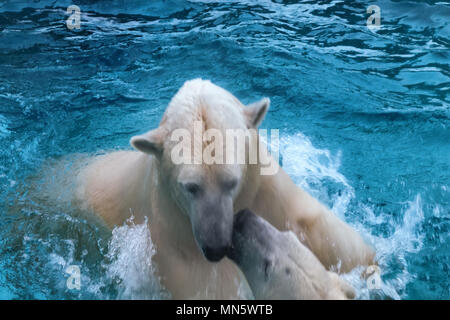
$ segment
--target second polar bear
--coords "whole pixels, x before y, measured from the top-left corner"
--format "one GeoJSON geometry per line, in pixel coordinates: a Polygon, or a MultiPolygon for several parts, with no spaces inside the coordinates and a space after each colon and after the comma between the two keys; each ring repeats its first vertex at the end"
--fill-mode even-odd
{"type": "Polygon", "coordinates": [[[243,271],[256,299],[310,300],[329,299],[335,300],[352,299],[355,295],[353,288],[333,272],[327,271],[313,253],[303,245],[291,231],[280,232],[266,221],[248,210],[242,210],[235,215],[232,246],[227,255],[239,265],[240,269],[243,271]]]}

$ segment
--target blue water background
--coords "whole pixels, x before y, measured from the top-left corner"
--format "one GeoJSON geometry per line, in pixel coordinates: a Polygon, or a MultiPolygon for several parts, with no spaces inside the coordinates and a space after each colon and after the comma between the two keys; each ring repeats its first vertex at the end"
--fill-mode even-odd
{"type": "Polygon", "coordinates": [[[76,153],[97,153],[105,150],[129,148],[128,141],[131,136],[157,126],[166,105],[184,81],[198,77],[209,79],[232,92],[246,104],[267,95],[273,103],[262,127],[280,129],[283,165],[294,181],[332,208],[335,213],[356,228],[376,248],[382,272],[383,286],[381,291],[369,292],[358,277],[349,274],[348,280],[358,288],[358,298],[449,299],[450,139],[450,2],[434,1],[230,1],[66,1],[1,1],[0,11],[0,298],[76,299],[161,298],[152,277],[151,255],[154,251],[145,225],[124,226],[111,232],[93,218],[72,211],[70,206],[55,207],[32,197],[30,177],[37,176],[48,161],[76,153]],[[82,286],[80,291],[67,289],[65,268],[73,264],[81,266],[82,286]],[[381,7],[381,29],[374,33],[368,29],[366,8],[373,3],[381,7]],[[66,7],[76,3],[82,10],[81,30],[68,30],[66,7]]]}

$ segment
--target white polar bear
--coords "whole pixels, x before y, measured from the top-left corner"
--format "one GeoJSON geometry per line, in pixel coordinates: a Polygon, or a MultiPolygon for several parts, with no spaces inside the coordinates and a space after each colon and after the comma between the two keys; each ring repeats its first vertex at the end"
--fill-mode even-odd
{"type": "MultiPolygon", "coordinates": [[[[176,298],[237,298],[242,282],[242,273],[228,258],[222,259],[231,243],[233,219],[233,214],[246,207],[259,214],[279,230],[293,230],[301,241],[316,255],[327,269],[340,265],[340,271],[345,272],[360,264],[372,264],[374,252],[362,239],[360,235],[307,193],[296,186],[275,160],[269,157],[270,165],[277,168],[275,175],[260,175],[265,159],[259,158],[256,164],[175,164],[172,160],[172,150],[180,144],[171,138],[175,130],[182,129],[192,134],[196,123],[201,122],[204,130],[212,129],[224,133],[228,129],[252,130],[258,127],[268,110],[270,100],[264,99],[246,107],[229,92],[205,80],[197,79],[186,82],[169,103],[158,128],[131,139],[132,146],[139,151],[119,151],[94,158],[79,174],[78,197],[86,207],[94,211],[111,227],[122,224],[133,214],[137,223],[148,217],[152,240],[157,249],[154,259],[162,285],[176,298]]],[[[258,135],[248,135],[247,146],[257,145],[258,135]]],[[[201,146],[206,149],[212,141],[201,141],[201,146]]],[[[182,141],[190,146],[197,141],[182,141]]],[[[229,151],[225,142],[222,153],[229,151]]]]}
{"type": "Polygon", "coordinates": [[[292,231],[280,232],[266,221],[248,210],[242,210],[235,215],[232,247],[227,254],[242,270],[251,288],[255,298],[259,300],[272,299],[295,300],[293,299],[304,300],[318,299],[337,300],[352,299],[355,295],[354,289],[335,273],[326,270],[314,254],[299,241],[292,231]]]}

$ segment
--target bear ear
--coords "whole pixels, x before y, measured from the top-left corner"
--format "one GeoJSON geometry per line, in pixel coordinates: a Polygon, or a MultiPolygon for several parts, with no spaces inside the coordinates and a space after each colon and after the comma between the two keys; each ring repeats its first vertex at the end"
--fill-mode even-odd
{"type": "Polygon", "coordinates": [[[270,105],[270,99],[268,98],[264,98],[259,101],[253,103],[247,106],[244,110],[244,115],[246,118],[247,122],[247,126],[250,128],[257,128],[260,124],[264,118],[267,112],[270,105]]]}
{"type": "Polygon", "coordinates": [[[149,154],[158,155],[162,154],[163,148],[163,141],[164,137],[161,128],[157,128],[148,132],[144,134],[135,136],[131,138],[130,143],[136,150],[149,154]]]}

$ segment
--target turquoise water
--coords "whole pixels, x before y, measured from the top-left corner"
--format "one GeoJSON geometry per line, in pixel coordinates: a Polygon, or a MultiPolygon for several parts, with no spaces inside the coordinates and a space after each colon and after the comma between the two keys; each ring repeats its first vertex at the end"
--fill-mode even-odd
{"type": "Polygon", "coordinates": [[[66,9],[73,1],[4,1],[0,5],[0,298],[76,299],[161,298],[150,261],[154,251],[146,225],[123,226],[110,232],[94,217],[76,211],[70,203],[62,201],[60,206],[50,205],[47,197],[37,199],[31,194],[52,184],[56,177],[37,178],[48,164],[74,153],[94,154],[107,150],[128,148],[129,137],[156,126],[168,102],[185,80],[200,77],[209,79],[232,92],[246,104],[267,95],[273,103],[262,127],[280,129],[282,164],[294,181],[332,208],[335,213],[354,227],[376,248],[383,279],[382,290],[370,291],[355,273],[345,276],[358,289],[358,298],[449,299],[450,126],[450,3],[429,1],[301,1],[243,1],[239,2],[187,1],[74,1],[82,10],[81,29],[71,31],[66,26],[66,9]],[[366,9],[371,3],[381,7],[381,29],[374,34],[366,26],[366,9]],[[81,291],[66,288],[68,265],[78,265],[81,269],[81,291]]]}

